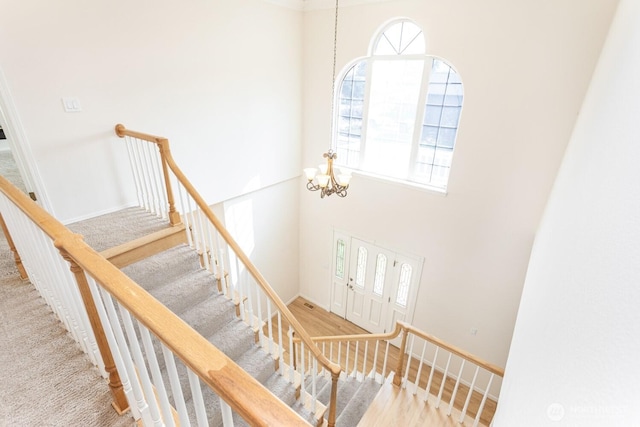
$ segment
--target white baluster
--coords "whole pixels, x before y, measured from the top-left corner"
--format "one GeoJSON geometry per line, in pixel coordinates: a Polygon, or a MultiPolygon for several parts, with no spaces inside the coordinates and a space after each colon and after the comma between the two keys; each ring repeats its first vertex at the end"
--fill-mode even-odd
{"type": "Polygon", "coordinates": [[[459,370],[455,385],[452,394],[450,401],[449,408],[447,412],[447,415],[451,415],[457,393],[459,386],[460,381],[462,376],[466,360],[462,358],[461,366],[459,370]]]}
{"type": "MultiPolygon", "coordinates": [[[[326,342],[323,341],[322,344],[322,354],[326,356],[326,342]]],[[[324,375],[326,371],[324,365],[322,365],[321,368],[321,374],[324,375]]]]}
{"type": "Polygon", "coordinates": [[[384,357],[382,373],[382,381],[384,382],[386,379],[386,370],[389,353],[389,351],[390,341],[387,341],[386,344],[385,354],[384,357]]]}
{"type": "Polygon", "coordinates": [[[294,383],[295,379],[294,370],[294,352],[293,331],[290,325],[288,330],[289,346],[289,379],[290,383],[294,383]]]}
{"type": "Polygon", "coordinates": [[[305,375],[306,370],[305,367],[305,351],[304,344],[301,340],[300,345],[300,363],[298,364],[299,368],[299,372],[301,379],[301,396],[305,396],[306,392],[305,375]]]}
{"type": "MultiPolygon", "coordinates": [[[[130,349],[136,364],[138,376],[143,388],[145,396],[154,396],[154,389],[145,366],[145,363],[133,325],[130,314],[119,302],[118,305],[128,339],[130,349]]],[[[159,427],[163,425],[156,399],[150,397],[147,401],[150,415],[150,425],[159,427]]]]}
{"type": "Polygon", "coordinates": [[[405,374],[404,377],[402,387],[406,388],[408,380],[409,372],[412,360],[413,348],[415,340],[415,335],[411,335],[411,342],[410,349],[408,353],[408,357],[405,374]]]}
{"type": "MultiPolygon", "coordinates": [[[[123,332],[110,295],[103,289],[101,289],[102,298],[104,302],[107,314],[115,335],[126,369],[127,374],[131,381],[134,400],[137,407],[137,411],[145,424],[152,425],[153,422],[149,412],[149,408],[145,400],[141,385],[138,378],[137,370],[134,364],[123,332]]],[[[133,406],[132,400],[129,400],[131,406],[133,406]]]]}
{"type": "Polygon", "coordinates": [[[102,297],[95,281],[91,276],[87,276],[90,291],[94,300],[99,317],[102,324],[106,339],[109,345],[117,372],[130,408],[135,419],[141,418],[137,406],[134,404],[135,400],[126,367],[122,358],[121,352],[113,331],[112,325],[107,315],[102,297]]]}
{"type": "Polygon", "coordinates": [[[362,375],[364,380],[365,375],[367,377],[366,366],[368,355],[368,349],[369,341],[365,341],[365,347],[363,363],[362,375]]]}
{"type": "Polygon", "coordinates": [[[190,231],[190,219],[188,214],[188,210],[186,208],[184,198],[184,193],[182,185],[178,181],[175,186],[177,189],[178,197],[178,201],[180,205],[180,212],[182,212],[182,220],[185,227],[185,231],[187,238],[187,242],[190,247],[193,247],[193,243],[192,238],[190,231]]]}
{"type": "Polygon", "coordinates": [[[170,426],[174,426],[171,404],[169,402],[162,375],[158,363],[151,337],[149,331],[145,326],[138,322],[137,324],[140,332],[149,368],[150,369],[157,396],[160,404],[160,408],[165,425],[170,426]]]}
{"type": "Polygon", "coordinates": [[[278,333],[279,355],[279,359],[280,361],[279,366],[279,370],[281,375],[284,375],[284,346],[282,330],[281,314],[279,310],[277,313],[278,323],[278,333]]]}
{"type": "Polygon", "coordinates": [[[484,392],[482,400],[477,412],[476,417],[475,416],[473,427],[477,427],[479,423],[481,415],[483,411],[490,389],[493,380],[495,375],[492,373],[490,376],[488,383],[484,392]]]}
{"type": "Polygon", "coordinates": [[[316,410],[317,388],[317,373],[318,369],[317,364],[317,359],[313,358],[312,375],[312,403],[311,412],[315,414],[316,410]]]}
{"type": "Polygon", "coordinates": [[[353,377],[357,377],[358,373],[358,367],[359,347],[359,341],[356,341],[355,355],[354,358],[354,367],[352,375],[353,377]]]}
{"type": "Polygon", "coordinates": [[[192,399],[195,409],[198,426],[208,426],[208,422],[201,388],[199,378],[191,369],[187,368],[188,376],[190,387],[192,394],[192,399]]]}
{"type": "MultiPolygon", "coordinates": [[[[262,313],[262,309],[260,297],[261,289],[257,284],[253,284],[256,291],[256,302],[258,310],[258,315],[257,324],[259,335],[259,340],[260,344],[264,347],[264,331],[262,325],[263,320],[262,313]]],[[[268,352],[271,354],[271,351],[268,352]]]]}
{"type": "Polygon", "coordinates": [[[349,365],[350,347],[350,343],[349,341],[347,342],[346,351],[345,374],[348,375],[349,375],[349,365]]]}
{"type": "Polygon", "coordinates": [[[130,166],[134,179],[135,188],[139,206],[142,206],[143,203],[142,198],[142,192],[140,186],[140,179],[138,175],[138,171],[134,161],[134,155],[132,151],[132,145],[130,136],[125,136],[125,144],[129,158],[130,166]]]}
{"type": "Polygon", "coordinates": [[[433,361],[431,364],[430,372],[428,381],[425,389],[426,393],[424,397],[424,401],[426,402],[427,401],[429,397],[431,392],[430,391],[432,382],[436,368],[437,364],[437,360],[440,347],[436,346],[433,361]]]}
{"type": "MultiPolygon", "coordinates": [[[[268,297],[266,300],[267,308],[267,313],[268,341],[268,350],[271,355],[275,355],[273,345],[274,347],[273,339],[272,320],[271,301],[268,297]]],[[[280,364],[282,363],[282,359],[278,359],[280,360],[280,364]]]]}
{"type": "Polygon", "coordinates": [[[156,178],[158,189],[158,202],[160,207],[160,211],[163,219],[168,218],[168,201],[166,195],[166,191],[164,177],[162,169],[162,159],[160,153],[159,146],[156,146],[153,151],[154,157],[153,166],[154,164],[154,175],[156,178]]]}
{"type": "Polygon", "coordinates": [[[141,146],[144,142],[136,138],[135,141],[135,146],[136,156],[138,167],[140,172],[139,175],[141,179],[141,184],[143,189],[144,201],[143,206],[145,210],[150,211],[151,209],[150,192],[148,180],[146,175],[146,171],[144,165],[144,159],[141,146]]]}
{"type": "Polygon", "coordinates": [[[223,422],[223,427],[233,427],[234,425],[233,416],[231,408],[221,397],[220,399],[220,403],[221,411],[223,422]]]}
{"type": "Polygon", "coordinates": [[[165,363],[169,377],[169,381],[173,398],[179,418],[180,425],[181,427],[190,426],[190,422],[182,389],[173,354],[165,345],[161,343],[161,346],[165,363]]]}
{"type": "Polygon", "coordinates": [[[446,366],[443,375],[441,383],[440,388],[435,407],[438,408],[440,404],[442,395],[445,387],[446,380],[448,375],[448,371],[452,355],[450,352],[449,354],[446,366]]]}
{"type": "Polygon", "coordinates": [[[157,184],[155,178],[153,167],[152,155],[151,150],[152,149],[151,144],[145,141],[146,142],[142,142],[145,174],[148,184],[151,206],[150,205],[151,212],[157,215],[158,213],[157,195],[158,191],[156,186],[157,184]]]}
{"type": "Polygon", "coordinates": [[[424,342],[422,351],[420,359],[420,363],[418,369],[418,371],[416,377],[415,385],[413,393],[414,397],[415,396],[419,387],[419,384],[421,375],[422,367],[423,369],[425,351],[427,346],[427,341],[425,340],[424,342]]]}
{"type": "Polygon", "coordinates": [[[470,400],[473,393],[474,387],[475,389],[475,384],[479,370],[479,366],[476,366],[476,368],[472,382],[469,388],[468,394],[466,398],[465,403],[460,416],[459,421],[461,423],[464,421],[470,400]]]}
{"type": "Polygon", "coordinates": [[[375,351],[374,356],[373,367],[371,373],[371,378],[376,379],[377,367],[377,363],[379,350],[379,346],[380,340],[376,340],[375,351]]]}

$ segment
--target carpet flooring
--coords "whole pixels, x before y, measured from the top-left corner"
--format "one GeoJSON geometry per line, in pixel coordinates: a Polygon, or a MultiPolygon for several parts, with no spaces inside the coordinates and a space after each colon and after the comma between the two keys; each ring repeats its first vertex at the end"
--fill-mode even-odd
{"type": "Polygon", "coordinates": [[[28,192],[20,174],[13,156],[10,150],[0,150],[0,174],[3,176],[17,187],[26,193],[28,192]]]}
{"type": "Polygon", "coordinates": [[[111,406],[111,395],[106,381],[67,332],[64,327],[30,283],[20,279],[4,236],[0,236],[0,363],[3,373],[0,383],[0,427],[30,427],[34,426],[55,427],[71,426],[120,427],[135,425],[130,415],[119,416],[111,406]]]}

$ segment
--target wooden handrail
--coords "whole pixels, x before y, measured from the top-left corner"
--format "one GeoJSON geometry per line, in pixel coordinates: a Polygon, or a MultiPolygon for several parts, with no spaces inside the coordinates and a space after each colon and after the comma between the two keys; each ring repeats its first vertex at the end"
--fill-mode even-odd
{"type": "MultiPolygon", "coordinates": [[[[395,329],[391,332],[383,334],[360,334],[348,335],[326,336],[318,336],[310,338],[316,343],[321,342],[334,342],[357,341],[365,341],[390,340],[396,338],[403,330],[400,324],[396,323],[395,329]]],[[[294,338],[294,342],[299,342],[300,339],[294,338]]]]}
{"type": "MultiPolygon", "coordinates": [[[[339,374],[341,370],[340,366],[330,361],[313,342],[310,336],[284,303],[224,226],[212,211],[206,202],[197,191],[177,165],[167,144],[165,151],[166,161],[171,170],[207,217],[247,269],[247,270],[267,295],[275,304],[296,332],[298,336],[309,348],[313,354],[324,367],[334,373],[339,374]]],[[[152,142],[156,142],[167,139],[147,134],[129,130],[119,123],[116,127],[117,136],[121,137],[128,136],[152,142]]]]}
{"type": "Polygon", "coordinates": [[[114,297],[205,383],[227,402],[233,409],[252,425],[262,426],[279,425],[308,426],[307,422],[283,402],[276,398],[260,383],[239,367],[229,358],[153,297],[145,290],[85,243],[79,235],[73,233],[0,175],[0,191],[49,237],[55,242],[55,246],[61,249],[82,269],[93,278],[109,293],[114,297]]]}
{"type": "Polygon", "coordinates": [[[398,337],[401,332],[411,333],[444,349],[481,367],[489,372],[502,377],[504,376],[504,369],[498,366],[476,356],[458,347],[448,343],[439,338],[424,332],[414,326],[402,321],[397,321],[395,327],[394,331],[384,334],[368,334],[346,335],[312,337],[312,340],[317,343],[324,342],[370,341],[375,340],[390,340],[398,337]]]}
{"type": "Polygon", "coordinates": [[[181,223],[180,216],[175,207],[175,202],[167,168],[166,155],[168,154],[169,150],[168,140],[165,138],[128,130],[121,124],[117,124],[115,127],[115,134],[121,138],[128,136],[154,143],[158,146],[159,151],[162,161],[162,171],[167,195],[168,211],[169,220],[171,225],[177,225],[181,223]]]}
{"type": "Polygon", "coordinates": [[[430,334],[426,333],[403,321],[397,321],[403,329],[452,353],[492,373],[501,377],[504,377],[504,369],[472,354],[458,347],[448,343],[430,334]]]}

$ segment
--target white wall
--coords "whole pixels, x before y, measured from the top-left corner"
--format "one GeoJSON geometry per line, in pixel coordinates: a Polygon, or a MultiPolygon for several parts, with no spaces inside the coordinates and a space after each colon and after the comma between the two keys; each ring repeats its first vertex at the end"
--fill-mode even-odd
{"type": "Polygon", "coordinates": [[[271,286],[286,304],[298,295],[298,275],[299,255],[297,233],[299,226],[298,214],[299,196],[299,183],[296,178],[250,194],[229,200],[224,203],[224,219],[226,227],[271,286]]]}
{"type": "Polygon", "coordinates": [[[133,200],[124,153],[113,132],[114,124],[121,122],[133,129],[166,136],[171,140],[174,156],[196,186],[211,204],[242,194],[250,182],[254,189],[298,176],[300,163],[301,41],[301,12],[258,0],[114,1],[63,0],[54,2],[27,2],[15,0],[1,0],[2,20],[0,27],[0,68],[4,73],[55,214],[62,221],[92,215],[128,204],[133,200]],[[64,113],[60,99],[65,96],[78,97],[84,110],[78,113],[64,113]]]}
{"type": "Polygon", "coordinates": [[[544,426],[548,425],[581,426],[638,425],[640,418],[640,391],[638,357],[640,352],[640,271],[638,262],[640,255],[640,146],[638,142],[640,107],[640,3],[634,0],[622,0],[544,215],[531,257],[515,329],[495,425],[500,426],[544,426]]]}
{"type": "MultiPolygon", "coordinates": [[[[331,231],[334,227],[399,251],[424,257],[425,261],[414,324],[499,365],[505,365],[533,238],[617,3],[610,0],[558,0],[493,0],[480,2],[472,0],[401,0],[341,8],[338,48],[339,70],[354,58],[366,55],[371,37],[380,26],[391,18],[404,16],[415,20],[426,32],[428,52],[446,58],[459,70],[465,86],[465,99],[447,197],[355,176],[346,199],[320,199],[318,194],[301,190],[300,273],[300,294],[328,308],[330,288],[331,231]],[[479,329],[476,337],[470,334],[471,327],[479,329]]],[[[333,10],[306,11],[304,23],[304,164],[317,165],[329,144],[333,10]]]]}

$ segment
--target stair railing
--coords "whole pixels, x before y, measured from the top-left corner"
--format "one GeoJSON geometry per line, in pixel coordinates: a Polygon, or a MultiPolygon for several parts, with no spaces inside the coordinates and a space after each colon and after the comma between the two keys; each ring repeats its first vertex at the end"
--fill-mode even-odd
{"type": "Polygon", "coordinates": [[[225,427],[233,426],[232,410],[252,425],[285,425],[308,426],[307,422],[188,325],[83,241],[81,236],[74,234],[4,178],[0,176],[0,210],[8,238],[15,244],[16,260],[20,259],[29,279],[81,348],[109,381],[113,397],[113,406],[120,414],[130,409],[134,418],[146,426],[161,426],[190,425],[190,420],[199,425],[208,425],[206,408],[202,398],[201,383],[219,395],[222,421],[225,427]],[[178,377],[178,369],[186,370],[193,398],[196,420],[189,418],[178,377]],[[167,368],[168,378],[161,376],[155,348],[160,350],[167,368]]]}
{"type": "MultiPolygon", "coordinates": [[[[220,291],[236,303],[237,313],[244,321],[253,326],[260,344],[276,359],[279,372],[292,383],[301,386],[301,398],[308,410],[317,415],[319,424],[324,410],[316,400],[316,376],[312,377],[309,385],[304,379],[304,369],[294,362],[293,353],[285,351],[285,343],[289,344],[288,348],[293,348],[294,334],[309,351],[306,363],[328,372],[333,379],[327,419],[329,427],[334,427],[338,381],[341,371],[340,366],[327,359],[292,313],[197,191],[177,165],[170,152],[169,141],[165,138],[126,129],[123,125],[118,124],[115,129],[118,136],[124,139],[132,156],[132,169],[152,171],[163,169],[165,182],[170,182],[166,188],[175,188],[177,196],[176,202],[187,232],[188,243],[199,252],[202,266],[217,276],[220,291]],[[138,153],[157,152],[157,159],[163,167],[137,165],[154,157],[150,154],[138,155],[138,153]]],[[[139,181],[136,188],[145,188],[150,186],[139,181]]],[[[151,193],[144,190],[141,194],[151,193]]]]}
{"type": "Polygon", "coordinates": [[[414,395],[438,408],[445,402],[448,406],[446,412],[450,417],[454,408],[459,411],[459,422],[463,423],[468,415],[473,416],[473,427],[479,424],[490,425],[497,403],[501,379],[504,375],[503,369],[402,321],[397,321],[394,331],[384,334],[369,334],[314,337],[312,339],[329,359],[340,365],[345,373],[361,381],[365,378],[371,378],[381,383],[391,378],[395,386],[407,389],[414,395]],[[399,348],[391,343],[400,336],[401,343],[399,348]]]}

